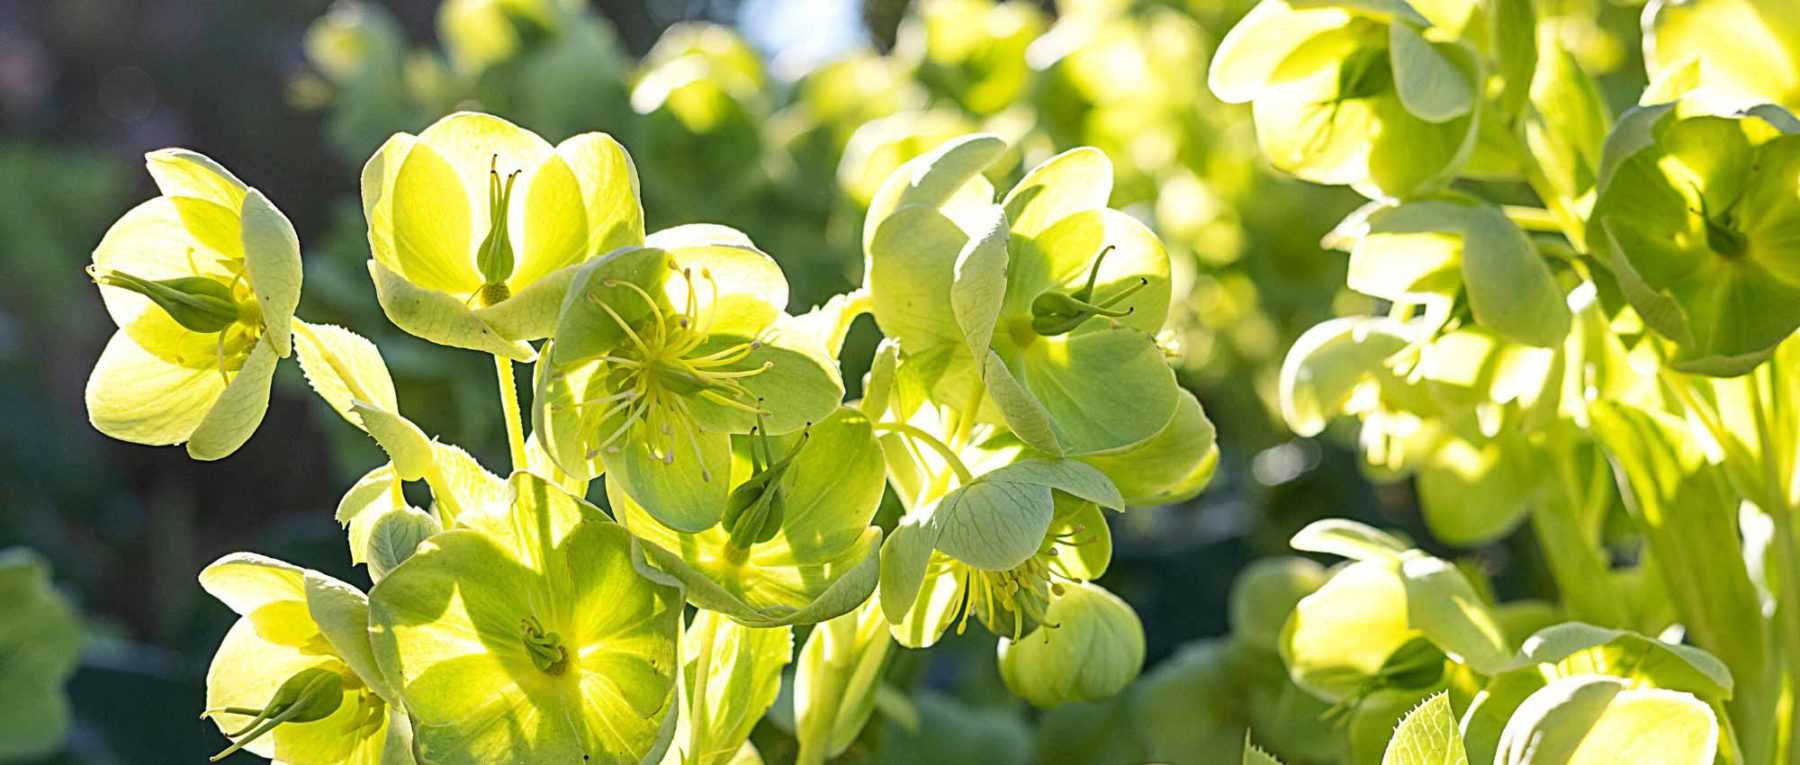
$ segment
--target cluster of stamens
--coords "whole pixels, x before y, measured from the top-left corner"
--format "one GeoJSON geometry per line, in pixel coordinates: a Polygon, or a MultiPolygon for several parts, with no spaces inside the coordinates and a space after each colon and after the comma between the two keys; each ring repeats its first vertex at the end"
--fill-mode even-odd
{"type": "Polygon", "coordinates": [[[703,478],[710,481],[689,399],[696,398],[754,416],[766,414],[741,380],[760,374],[773,366],[770,362],[746,369],[740,365],[762,345],[756,340],[745,341],[699,355],[693,355],[709,339],[713,312],[701,308],[716,303],[720,290],[710,271],[702,268],[696,280],[693,270],[669,263],[670,269],[681,276],[687,286],[684,304],[678,315],[666,316],[662,304],[643,288],[625,279],[606,278],[602,283],[604,287],[624,289],[648,306],[650,319],[636,327],[594,293],[587,297],[613,320],[629,340],[629,347],[599,358],[609,368],[605,395],[581,402],[580,407],[601,407],[589,421],[594,429],[610,428],[589,451],[589,459],[603,451],[616,453],[635,428],[654,458],[673,465],[677,450],[685,446],[700,465],[703,478]],[[703,305],[696,289],[701,280],[711,288],[713,300],[703,305]]]}
{"type": "Polygon", "coordinates": [[[992,632],[1006,634],[1016,641],[1039,626],[1055,628],[1059,625],[1047,623],[1047,611],[1052,599],[1063,595],[1063,582],[1078,581],[1056,554],[1056,547],[1076,547],[1090,540],[1084,527],[1078,526],[1064,532],[1048,535],[1037,553],[1021,564],[1005,571],[982,570],[959,563],[952,563],[961,582],[962,599],[957,608],[960,614],[957,624],[958,635],[963,632],[971,615],[977,616],[992,632]]]}

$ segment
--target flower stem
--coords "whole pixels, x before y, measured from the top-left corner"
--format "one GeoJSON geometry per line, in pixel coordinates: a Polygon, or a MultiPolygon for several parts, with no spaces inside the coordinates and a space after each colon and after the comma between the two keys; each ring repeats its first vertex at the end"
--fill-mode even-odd
{"type": "Polygon", "coordinates": [[[1506,216],[1515,224],[1525,231],[1560,234],[1564,233],[1564,228],[1553,212],[1547,209],[1527,206],[1504,205],[1502,209],[1506,216]]]}
{"type": "Polygon", "coordinates": [[[875,430],[896,432],[925,444],[940,454],[955,473],[961,485],[966,485],[973,482],[974,478],[972,473],[951,447],[935,436],[921,429],[906,423],[896,422],[879,422],[872,425],[875,430]]]}
{"type": "Polygon", "coordinates": [[[501,401],[513,471],[526,470],[527,460],[519,400],[512,362],[508,357],[494,355],[501,401]]]}

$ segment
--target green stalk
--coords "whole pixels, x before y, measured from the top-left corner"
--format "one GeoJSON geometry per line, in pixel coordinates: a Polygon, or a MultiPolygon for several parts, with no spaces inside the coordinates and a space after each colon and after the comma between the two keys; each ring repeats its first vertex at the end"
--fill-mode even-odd
{"type": "Polygon", "coordinates": [[[1530,511],[1530,523],[1562,600],[1572,617],[1595,625],[1618,628],[1633,626],[1625,608],[1626,602],[1612,587],[1609,563],[1586,529],[1584,511],[1589,505],[1582,497],[1583,489],[1572,475],[1576,455],[1574,449],[1563,449],[1554,467],[1560,492],[1558,496],[1534,503],[1530,511]]]}
{"type": "Polygon", "coordinates": [[[494,355],[501,401],[513,471],[523,470],[527,468],[528,459],[526,454],[521,412],[512,361],[506,357],[494,355]]]}

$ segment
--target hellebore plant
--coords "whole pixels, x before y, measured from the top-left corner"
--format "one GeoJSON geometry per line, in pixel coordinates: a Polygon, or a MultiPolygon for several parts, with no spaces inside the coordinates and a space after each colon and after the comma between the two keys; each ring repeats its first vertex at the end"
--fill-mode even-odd
{"type": "MultiPolygon", "coordinates": [[[[1431,557],[1398,538],[1351,522],[1320,521],[1293,538],[1295,548],[1351,558],[1289,607],[1277,652],[1288,680],[1328,708],[1343,759],[1355,763],[1795,763],[1793,689],[1800,687],[1800,554],[1795,553],[1795,366],[1795,203],[1800,185],[1794,162],[1794,22],[1777,3],[1737,0],[1652,3],[1642,18],[1650,89],[1616,119],[1593,78],[1533,2],[1262,2],[1223,41],[1208,78],[1222,100],[1252,103],[1261,147],[1273,165],[1308,181],[1350,185],[1376,200],[1344,220],[1323,244],[1349,252],[1347,287],[1376,301],[1377,314],[1340,316],[1313,327],[1290,349],[1278,383],[1282,416],[1299,435],[1354,436],[1370,473],[1383,480],[1414,479],[1426,526],[1438,542],[1464,548],[1491,545],[1526,525],[1560,600],[1499,602],[1475,560],[1431,557]]],[[[1318,759],[1308,739],[1291,744],[1279,717],[1256,717],[1250,733],[1279,752],[1244,747],[1244,762],[1318,759]]]]}
{"type": "MultiPolygon", "coordinates": [[[[991,135],[955,141],[897,169],[872,199],[869,284],[808,313],[789,315],[787,276],[748,236],[721,225],[691,224],[645,235],[634,164],[621,145],[598,133],[552,144],[495,116],[463,112],[385,142],[362,171],[372,279],[384,313],[399,328],[435,344],[494,356],[512,465],[504,477],[405,417],[380,348],[346,328],[298,320],[299,242],[264,196],[197,154],[165,150],[149,157],[164,195],[125,215],[97,249],[92,273],[120,327],[89,384],[90,411],[102,431],[150,444],[186,442],[196,458],[221,458],[246,439],[264,410],[275,360],[293,353],[318,396],[388,455],[347,489],[337,509],[353,563],[367,566],[370,591],[252,553],[231,554],[203,571],[201,585],[240,614],[208,673],[208,716],[228,738],[220,757],[243,750],[291,765],[532,762],[717,763],[757,761],[750,732],[776,705],[798,627],[809,628],[789,696],[803,762],[843,753],[881,703],[895,715],[919,713],[882,679],[893,642],[924,647],[972,618],[1000,637],[998,665],[1012,690],[1041,707],[1107,698],[1128,687],[1144,662],[1143,631],[1130,607],[1095,584],[1112,556],[1105,509],[1188,499],[1206,485],[1217,459],[1212,427],[1194,397],[1178,389],[1158,338],[1170,305],[1169,259],[1149,229],[1107,206],[1111,166],[1096,150],[1071,151],[1039,166],[1000,202],[981,173],[1008,149],[991,135]],[[847,403],[838,358],[851,322],[869,311],[890,335],[861,401],[847,403]],[[533,366],[528,435],[514,364],[533,366]],[[896,524],[876,522],[889,489],[910,512],[896,524]]],[[[731,55],[699,31],[671,60],[731,55]]]]}

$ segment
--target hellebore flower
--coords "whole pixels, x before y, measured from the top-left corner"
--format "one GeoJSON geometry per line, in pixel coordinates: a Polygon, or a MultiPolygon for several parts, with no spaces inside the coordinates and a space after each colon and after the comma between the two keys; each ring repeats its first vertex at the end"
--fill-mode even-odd
{"type": "Polygon", "coordinates": [[[267,407],[271,377],[277,360],[291,353],[290,325],[302,285],[299,243],[290,223],[263,195],[208,158],[186,150],[164,149],[146,155],[147,166],[163,195],[136,206],[111,227],[94,252],[90,272],[118,329],[98,360],[86,387],[86,402],[92,424],[106,435],[135,443],[162,445],[187,442],[190,456],[204,460],[223,459],[243,444],[259,425],[267,407]]]}
{"type": "Polygon", "coordinates": [[[634,566],[631,536],[596,508],[529,473],[519,472],[510,481],[515,497],[505,513],[470,513],[461,519],[470,526],[434,534],[372,590],[370,609],[376,659],[417,722],[418,749],[425,760],[448,765],[500,762],[637,763],[660,757],[674,728],[677,696],[676,662],[681,600],[679,591],[643,577],[634,566]]]}
{"type": "Polygon", "coordinates": [[[396,133],[372,156],[362,171],[362,198],[373,258],[369,266],[384,313],[402,330],[439,344],[529,361],[534,353],[524,341],[548,337],[565,290],[579,265],[593,257],[643,240],[643,226],[636,171],[626,150],[606,134],[587,132],[553,147],[537,135],[491,115],[463,112],[446,116],[416,135],[396,133]]]}
{"type": "MultiPolygon", "coordinates": [[[[1154,335],[1162,329],[1170,304],[1169,262],[1160,242],[1142,223],[1105,206],[1111,191],[1111,164],[1097,150],[1076,148],[1033,168],[998,205],[981,170],[1005,149],[993,136],[975,136],[946,144],[896,170],[872,202],[864,229],[873,312],[883,332],[896,339],[908,362],[937,370],[931,385],[935,398],[991,421],[1003,421],[1026,444],[1051,455],[1121,452],[1161,432],[1176,414],[1179,388],[1154,335]]],[[[1203,460],[1204,449],[1195,448],[1193,460],[1203,460]]]]}
{"type": "Polygon", "coordinates": [[[1663,90],[1677,80],[1688,80],[1699,87],[1690,94],[1728,110],[1771,102],[1789,110],[1800,109],[1800,26],[1794,25],[1793,8],[1782,0],[1705,0],[1701,2],[1674,2],[1658,0],[1645,9],[1643,29],[1643,51],[1652,91],[1663,90]]]}
{"type": "Polygon", "coordinates": [[[1312,182],[1351,185],[1371,198],[1408,196],[1447,181],[1467,160],[1475,146],[1482,81],[1474,51],[1463,42],[1439,40],[1445,32],[1457,34],[1403,2],[1302,2],[1263,0],[1222,39],[1208,75],[1210,89],[1226,103],[1251,103],[1259,145],[1275,167],[1312,182]]]}
{"type": "Polygon", "coordinates": [[[1331,520],[1314,523],[1297,534],[1291,542],[1296,549],[1346,556],[1354,561],[1335,572],[1319,589],[1299,600],[1282,631],[1280,653],[1295,684],[1336,705],[1336,714],[1350,714],[1366,699],[1385,690],[1407,691],[1421,697],[1440,684],[1449,661],[1465,664],[1477,672],[1491,674],[1506,668],[1512,657],[1501,628],[1461,573],[1452,565],[1408,547],[1390,535],[1351,522],[1331,520]]]}
{"type": "Polygon", "coordinates": [[[1800,326],[1800,247],[1794,239],[1800,228],[1800,123],[1773,106],[1734,116],[1695,115],[1683,103],[1638,108],[1622,117],[1607,146],[1587,241],[1610,265],[1626,297],[1648,325],[1675,343],[1672,365],[1685,371],[1731,377],[1752,369],[1800,326]]]}
{"type": "Polygon", "coordinates": [[[0,610],[8,616],[0,626],[0,714],[0,761],[12,762],[50,756],[63,744],[70,727],[70,706],[63,685],[78,665],[82,644],[82,625],[70,605],[52,586],[48,565],[34,552],[26,548],[0,549],[0,610]]]}
{"type": "Polygon", "coordinates": [[[209,592],[241,615],[216,653],[207,676],[208,716],[233,743],[212,759],[217,760],[241,749],[291,765],[408,765],[412,764],[412,726],[375,662],[370,643],[367,600],[360,591],[328,576],[258,555],[239,552],[222,558],[202,571],[199,582],[209,592]]]}
{"type": "Polygon", "coordinates": [[[646,247],[623,248],[588,264],[574,277],[543,360],[536,367],[533,424],[547,453],[563,471],[580,480],[594,477],[602,465],[609,478],[664,525],[679,532],[700,532],[718,523],[726,510],[733,433],[748,433],[753,426],[772,436],[789,434],[828,416],[843,398],[836,366],[820,343],[800,331],[783,331],[788,284],[774,261],[735,232],[718,227],[688,226],[656,234],[646,247]]]}
{"type": "Polygon", "coordinates": [[[770,438],[761,432],[732,437],[730,473],[718,477],[732,487],[721,523],[698,533],[683,533],[668,527],[609,480],[608,497],[619,521],[644,543],[643,550],[650,563],[683,582],[689,602],[754,627],[817,623],[851,611],[874,590],[879,572],[880,528],[869,526],[886,487],[883,459],[869,422],[858,411],[843,407],[802,433],[770,438]]]}

